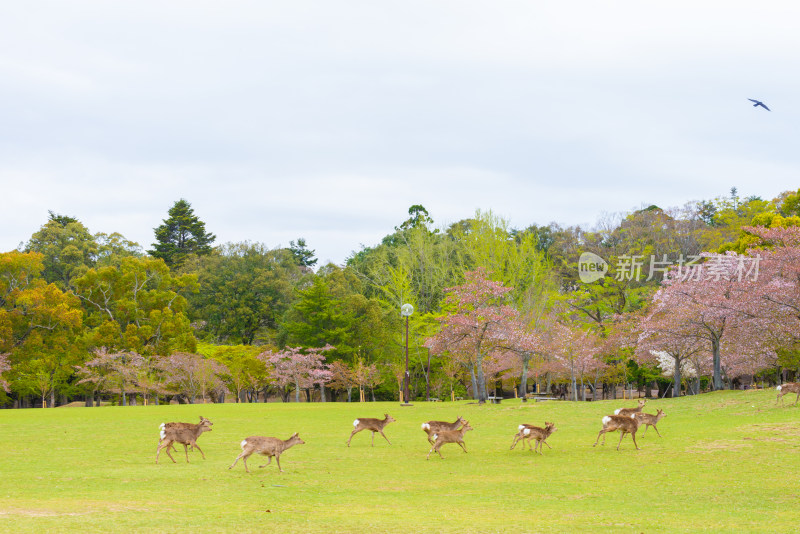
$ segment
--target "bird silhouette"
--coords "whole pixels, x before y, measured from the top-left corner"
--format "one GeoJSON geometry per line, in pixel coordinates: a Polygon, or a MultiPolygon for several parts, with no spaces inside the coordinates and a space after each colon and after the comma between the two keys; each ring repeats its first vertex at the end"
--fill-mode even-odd
{"type": "Polygon", "coordinates": [[[763,102],[753,99],[747,98],[751,101],[754,102],[753,106],[756,107],[760,106],[767,110],[767,111],[771,111],[763,102]]]}

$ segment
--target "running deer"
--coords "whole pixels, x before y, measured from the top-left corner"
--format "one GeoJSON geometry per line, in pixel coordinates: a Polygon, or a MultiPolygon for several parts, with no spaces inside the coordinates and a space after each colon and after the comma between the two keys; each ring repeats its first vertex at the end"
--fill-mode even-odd
{"type": "Polygon", "coordinates": [[[279,472],[283,473],[279,460],[281,453],[293,446],[306,443],[298,436],[298,433],[294,433],[289,439],[285,440],[272,437],[252,436],[245,439],[240,443],[242,451],[228,469],[232,469],[241,458],[245,467],[245,471],[249,473],[247,465],[247,458],[255,453],[267,456],[267,463],[258,467],[263,468],[270,464],[273,456],[275,457],[279,472]]]}
{"type": "MultiPolygon", "coordinates": [[[[163,441],[167,428],[173,429],[174,428],[186,428],[195,425],[191,423],[175,422],[169,422],[159,424],[160,434],[159,444],[163,441]]],[[[169,448],[173,451],[177,451],[173,443],[169,448]]],[[[202,423],[205,418],[200,415],[200,423],[202,423]]],[[[193,450],[193,447],[190,448],[193,450]]]]}
{"type": "Polygon", "coordinates": [[[660,409],[658,409],[656,415],[641,412],[634,415],[640,427],[644,424],[645,425],[645,429],[642,435],[645,434],[649,426],[653,426],[659,437],[661,437],[660,433],[657,428],[657,423],[664,417],[667,415],[660,409]]]}
{"type": "Polygon", "coordinates": [[[605,443],[605,433],[619,430],[621,433],[617,449],[618,451],[623,437],[627,434],[631,434],[634,443],[637,450],[640,450],[636,442],[635,435],[638,429],[639,423],[634,415],[623,416],[621,415],[609,415],[602,418],[603,427],[599,433],[596,442],[593,446],[597,445],[601,435],[603,436],[603,446],[605,443]]]}
{"type": "Polygon", "coordinates": [[[156,463],[158,463],[159,456],[162,449],[166,449],[166,453],[173,462],[177,463],[170,453],[170,448],[174,442],[184,445],[187,464],[189,462],[188,457],[188,446],[190,445],[200,451],[204,460],[205,458],[204,453],[197,444],[196,441],[203,432],[212,430],[212,425],[211,421],[201,416],[199,424],[184,423],[162,424],[160,432],[160,440],[157,450],[156,463]]]}
{"type": "Polygon", "coordinates": [[[794,405],[800,400],[800,383],[797,382],[793,383],[785,383],[781,385],[778,385],[776,389],[778,393],[777,394],[776,405],[778,400],[779,398],[782,404],[784,403],[783,396],[790,393],[796,393],[797,395],[794,405]]]}
{"type": "Polygon", "coordinates": [[[428,441],[431,445],[435,444],[431,436],[438,432],[448,430],[457,430],[459,426],[465,423],[464,419],[460,416],[458,416],[455,422],[451,423],[443,421],[429,421],[421,425],[422,430],[426,432],[428,441]]]}
{"type": "Polygon", "coordinates": [[[390,445],[390,442],[383,432],[383,428],[388,424],[395,421],[395,419],[386,413],[384,419],[364,418],[357,419],[353,422],[354,430],[352,431],[347,443],[348,448],[350,445],[350,441],[355,434],[363,430],[368,430],[372,432],[372,445],[374,448],[374,437],[376,432],[380,433],[390,445]]]}
{"type": "Polygon", "coordinates": [[[511,447],[511,451],[521,438],[523,445],[523,450],[525,450],[525,444],[528,439],[528,448],[536,453],[538,448],[539,454],[543,454],[541,445],[544,444],[551,448],[545,441],[551,434],[557,430],[553,422],[545,422],[545,427],[543,428],[527,424],[523,424],[519,425],[518,430],[511,447]],[[531,448],[530,443],[531,438],[536,441],[535,447],[531,448]]]}
{"type": "Polygon", "coordinates": [[[431,452],[436,451],[443,460],[440,449],[445,443],[455,443],[459,444],[466,454],[467,451],[463,439],[466,432],[474,429],[469,424],[469,422],[465,421],[459,430],[446,430],[433,434],[434,443],[425,460],[429,459],[431,452]]]}
{"type": "Polygon", "coordinates": [[[639,399],[637,408],[623,408],[615,410],[614,415],[629,416],[635,413],[641,412],[646,403],[646,399],[639,399]]]}

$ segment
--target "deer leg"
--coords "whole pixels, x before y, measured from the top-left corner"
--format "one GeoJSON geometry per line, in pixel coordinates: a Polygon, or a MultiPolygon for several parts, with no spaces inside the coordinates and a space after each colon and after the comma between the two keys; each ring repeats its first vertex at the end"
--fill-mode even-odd
{"type": "Polygon", "coordinates": [[[659,434],[661,433],[657,430],[657,426],[653,425],[654,430],[656,431],[660,438],[661,437],[663,437],[659,434]]]}
{"type": "Polygon", "coordinates": [[[279,455],[276,455],[275,457],[277,465],[279,469],[280,474],[281,473],[283,472],[281,466],[280,468],[279,455]]]}
{"type": "MultiPolygon", "coordinates": [[[[388,443],[391,444],[391,443],[388,439],[381,430],[381,431],[379,431],[381,435],[385,438],[388,443]]],[[[374,432],[373,434],[373,441],[374,439],[374,432]]]]}
{"type": "MultiPolygon", "coordinates": [[[[261,466],[258,467],[262,468],[266,467],[271,464],[272,456],[267,456],[267,463],[261,466]]],[[[276,458],[277,460],[277,457],[276,458]]]]}
{"type": "Polygon", "coordinates": [[[157,448],[156,459],[156,464],[158,464],[158,461],[160,453],[163,447],[161,446],[161,442],[159,442],[159,444],[157,448]]]}
{"type": "Polygon", "coordinates": [[[200,448],[196,443],[192,443],[191,445],[193,445],[193,448],[197,448],[197,450],[201,452],[201,455],[204,460],[205,460],[205,457],[203,452],[200,448]]]}
{"type": "Polygon", "coordinates": [[[462,442],[458,442],[461,447],[464,451],[466,454],[467,452],[467,451],[464,443],[462,442]]]}
{"type": "Polygon", "coordinates": [[[605,443],[605,429],[601,429],[601,430],[598,435],[597,439],[594,445],[592,446],[596,446],[598,443],[601,435],[603,435],[603,446],[605,443]]]}
{"type": "Polygon", "coordinates": [[[351,433],[350,437],[347,442],[347,446],[349,447],[350,446],[350,442],[354,434],[355,434],[361,430],[363,429],[354,429],[351,433]]]}
{"type": "Polygon", "coordinates": [[[244,450],[243,452],[238,455],[234,461],[229,467],[229,469],[231,469],[238,463],[239,459],[243,458],[243,457],[245,454],[244,450]]]}
{"type": "Polygon", "coordinates": [[[651,425],[647,424],[646,425],[642,435],[644,435],[649,427],[651,425]]]}
{"type": "Polygon", "coordinates": [[[542,442],[543,444],[548,446],[549,449],[553,449],[552,448],[548,443],[547,445],[546,440],[543,440],[542,442]]]}
{"type": "Polygon", "coordinates": [[[371,434],[372,438],[371,442],[371,446],[374,447],[374,438],[375,434],[374,430],[371,434]]]}
{"type": "Polygon", "coordinates": [[[621,442],[624,437],[626,433],[623,431],[621,431],[620,434],[620,440],[619,440],[617,449],[619,452],[619,450],[621,443],[621,442]]]}
{"type": "Polygon", "coordinates": [[[185,450],[186,462],[189,463],[188,454],[188,449],[187,444],[183,444],[185,450]]]}
{"type": "MultiPolygon", "coordinates": [[[[510,448],[512,451],[520,438],[520,434],[518,433],[519,434],[515,435],[513,442],[510,448]]],[[[523,442],[523,451],[524,449],[524,440],[523,442]]]]}
{"type": "Polygon", "coordinates": [[[177,463],[170,453],[169,444],[173,443],[171,441],[164,447],[163,447],[165,451],[168,456],[173,462],[173,463],[177,463]]]}
{"type": "Polygon", "coordinates": [[[640,448],[639,448],[635,438],[635,432],[636,434],[635,430],[631,435],[634,443],[637,450],[640,450],[640,448]]]}

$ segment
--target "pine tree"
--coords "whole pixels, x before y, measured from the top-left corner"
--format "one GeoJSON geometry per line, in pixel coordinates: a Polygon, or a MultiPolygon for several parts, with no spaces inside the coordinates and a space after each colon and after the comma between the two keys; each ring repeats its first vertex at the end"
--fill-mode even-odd
{"type": "Polygon", "coordinates": [[[153,244],[154,249],[147,252],[154,257],[163,259],[168,266],[172,267],[181,265],[189,254],[205,255],[211,253],[211,243],[217,238],[214,234],[205,232],[205,224],[195,214],[188,201],[180,198],[168,212],[169,217],[163,221],[162,225],[154,229],[157,242],[153,244]]]}

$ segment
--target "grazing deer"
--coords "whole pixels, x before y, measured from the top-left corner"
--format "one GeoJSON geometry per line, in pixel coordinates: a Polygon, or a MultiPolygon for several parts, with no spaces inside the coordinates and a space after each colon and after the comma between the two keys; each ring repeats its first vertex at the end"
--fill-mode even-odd
{"type": "Polygon", "coordinates": [[[637,408],[623,408],[615,410],[614,415],[629,416],[635,413],[641,412],[646,403],[646,399],[639,399],[637,408]]]}
{"type": "Polygon", "coordinates": [[[657,423],[664,417],[667,415],[660,409],[658,409],[656,415],[641,412],[633,414],[640,427],[643,423],[645,425],[645,429],[642,435],[646,433],[648,427],[652,426],[660,437],[661,437],[660,433],[657,428],[657,423]]]}
{"type": "Polygon", "coordinates": [[[204,453],[197,444],[196,439],[204,432],[213,430],[211,421],[201,416],[199,424],[181,423],[177,423],[170,425],[164,424],[160,432],[160,440],[157,450],[156,463],[158,463],[159,456],[162,449],[165,449],[167,454],[174,463],[176,462],[170,453],[170,448],[174,442],[184,445],[187,464],[189,462],[187,445],[190,445],[200,451],[204,460],[205,458],[204,453]]]}
{"type": "Polygon", "coordinates": [[[459,426],[465,423],[464,419],[460,416],[458,416],[455,422],[451,423],[442,421],[429,421],[421,425],[422,430],[426,432],[428,441],[432,446],[434,442],[431,436],[435,433],[447,430],[455,430],[459,428],[459,426]]]}
{"type": "Polygon", "coordinates": [[[521,438],[523,445],[523,450],[525,450],[525,444],[527,439],[529,449],[535,452],[538,450],[539,454],[543,454],[541,445],[544,444],[551,448],[545,441],[551,434],[557,430],[553,422],[545,422],[545,428],[538,427],[533,425],[523,424],[519,425],[518,430],[511,447],[511,451],[521,438]],[[535,447],[531,448],[530,443],[531,438],[536,441],[535,447]]]}
{"type": "Polygon", "coordinates": [[[778,393],[777,394],[776,405],[778,400],[779,398],[782,404],[784,403],[783,396],[790,393],[796,393],[797,397],[794,404],[795,406],[800,398],[800,383],[794,382],[796,383],[785,383],[781,385],[778,385],[776,389],[778,393]]]}
{"type": "Polygon", "coordinates": [[[271,437],[253,436],[247,438],[241,442],[242,451],[237,457],[229,469],[231,469],[235,466],[239,459],[243,460],[246,472],[250,473],[247,466],[247,458],[255,453],[267,456],[267,464],[258,467],[262,468],[268,466],[274,456],[280,472],[283,472],[279,460],[281,453],[295,445],[305,443],[298,435],[298,433],[294,433],[288,440],[282,440],[278,438],[271,437]]]}
{"type": "Polygon", "coordinates": [[[388,424],[396,420],[386,413],[384,419],[366,418],[357,419],[353,422],[354,430],[352,431],[347,443],[348,448],[350,445],[350,441],[355,434],[363,430],[370,430],[372,433],[372,445],[374,448],[374,437],[376,432],[380,433],[390,445],[390,442],[383,432],[383,428],[388,424]]]}
{"type": "Polygon", "coordinates": [[[466,454],[467,451],[463,439],[466,432],[474,429],[469,424],[469,422],[465,421],[459,430],[446,430],[433,434],[432,438],[435,440],[433,446],[427,455],[426,460],[429,459],[431,452],[436,451],[443,460],[440,449],[445,443],[455,443],[459,444],[466,454]]]}
{"type": "Polygon", "coordinates": [[[641,449],[636,442],[635,435],[639,425],[635,415],[624,416],[620,415],[604,416],[602,420],[603,427],[599,433],[596,442],[593,446],[596,446],[601,434],[603,437],[603,446],[605,443],[605,433],[619,430],[621,433],[617,449],[618,451],[623,438],[627,433],[631,434],[634,443],[637,450],[641,449]]]}

